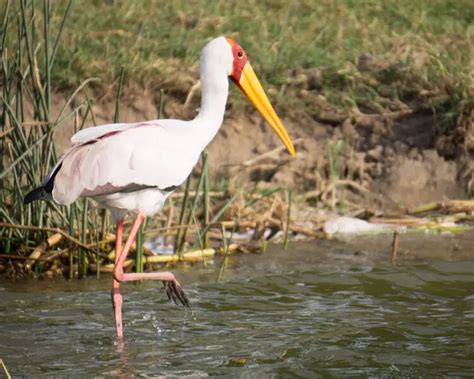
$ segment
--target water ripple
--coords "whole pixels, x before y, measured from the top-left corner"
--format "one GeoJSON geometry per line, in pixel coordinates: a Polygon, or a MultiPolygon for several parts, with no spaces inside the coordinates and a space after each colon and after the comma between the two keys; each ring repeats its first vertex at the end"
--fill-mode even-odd
{"type": "Polygon", "coordinates": [[[57,289],[44,292],[9,290],[0,290],[0,347],[1,357],[15,376],[193,376],[303,376],[411,376],[472,375],[472,359],[474,302],[472,273],[463,262],[439,262],[430,265],[380,268],[339,273],[323,273],[310,270],[288,274],[265,275],[247,280],[234,280],[223,283],[204,283],[187,286],[191,309],[172,306],[166,302],[159,285],[147,284],[140,290],[131,286],[126,290],[124,306],[125,348],[118,352],[113,336],[112,314],[107,286],[100,281],[95,289],[92,282],[87,282],[86,287],[72,290],[57,289]]]}

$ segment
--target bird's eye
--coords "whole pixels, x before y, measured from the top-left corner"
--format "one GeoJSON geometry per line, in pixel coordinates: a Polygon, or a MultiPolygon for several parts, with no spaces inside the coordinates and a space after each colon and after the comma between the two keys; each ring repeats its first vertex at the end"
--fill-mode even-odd
{"type": "Polygon", "coordinates": [[[238,51],[237,55],[239,59],[242,59],[244,54],[243,55],[243,51],[238,51]]]}

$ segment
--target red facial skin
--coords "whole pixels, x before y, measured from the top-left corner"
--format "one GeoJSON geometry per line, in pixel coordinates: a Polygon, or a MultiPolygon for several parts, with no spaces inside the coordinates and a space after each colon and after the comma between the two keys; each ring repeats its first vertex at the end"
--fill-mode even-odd
{"type": "Polygon", "coordinates": [[[240,84],[239,84],[244,66],[247,64],[248,60],[245,52],[240,45],[230,38],[225,38],[231,46],[233,55],[234,56],[232,72],[230,77],[240,89],[240,84]]]}

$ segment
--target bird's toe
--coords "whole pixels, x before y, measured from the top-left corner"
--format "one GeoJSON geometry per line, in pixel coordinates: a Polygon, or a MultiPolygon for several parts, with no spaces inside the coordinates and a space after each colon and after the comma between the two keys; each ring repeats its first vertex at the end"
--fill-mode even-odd
{"type": "Polygon", "coordinates": [[[167,281],[163,282],[168,299],[168,300],[172,300],[176,305],[180,304],[184,306],[189,307],[189,303],[188,299],[183,290],[180,284],[176,281],[167,281]]]}

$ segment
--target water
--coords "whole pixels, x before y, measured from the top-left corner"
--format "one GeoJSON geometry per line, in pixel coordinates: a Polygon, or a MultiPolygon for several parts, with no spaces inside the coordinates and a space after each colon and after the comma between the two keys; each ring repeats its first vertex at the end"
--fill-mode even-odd
{"type": "Polygon", "coordinates": [[[462,236],[402,236],[398,266],[389,265],[389,243],[387,237],[367,238],[349,242],[330,241],[293,244],[288,252],[273,248],[264,256],[248,255],[231,257],[222,282],[215,282],[222,261],[203,267],[199,265],[176,273],[184,284],[191,302],[191,308],[187,309],[168,304],[160,283],[146,283],[140,287],[129,284],[123,286],[125,343],[122,348],[115,343],[112,313],[109,294],[110,278],[66,282],[61,280],[12,283],[0,282],[0,356],[14,377],[74,376],[79,377],[117,376],[122,377],[190,376],[253,377],[327,377],[474,376],[474,255],[471,244],[472,235],[462,236]]]}

